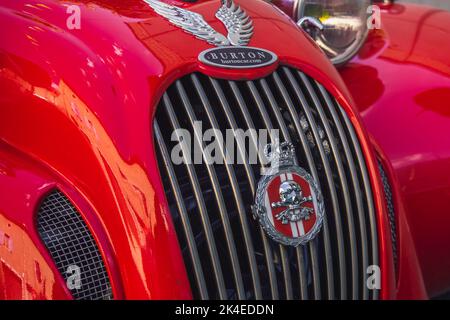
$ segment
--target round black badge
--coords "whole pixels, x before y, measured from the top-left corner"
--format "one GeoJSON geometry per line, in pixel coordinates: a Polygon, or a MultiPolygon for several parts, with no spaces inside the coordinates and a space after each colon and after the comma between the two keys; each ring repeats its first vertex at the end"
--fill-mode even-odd
{"type": "Polygon", "coordinates": [[[278,59],[277,55],[267,50],[251,47],[229,46],[231,47],[219,47],[206,50],[199,55],[199,60],[205,64],[217,67],[235,69],[252,68],[256,68],[270,65],[276,62],[278,59]]]}

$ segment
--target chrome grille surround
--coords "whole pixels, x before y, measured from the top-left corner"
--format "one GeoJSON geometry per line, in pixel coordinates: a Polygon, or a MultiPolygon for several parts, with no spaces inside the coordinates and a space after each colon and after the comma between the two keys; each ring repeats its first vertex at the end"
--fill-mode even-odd
{"type": "Polygon", "coordinates": [[[102,257],[95,241],[87,226],[80,215],[72,204],[65,195],[58,190],[54,190],[45,197],[39,208],[36,221],[39,234],[55,263],[58,270],[66,282],[70,281],[69,277],[74,274],[69,269],[70,266],[75,266],[79,268],[81,279],[80,288],[69,288],[72,295],[75,300],[109,300],[113,299],[113,294],[109,278],[102,257]]]}
{"type": "MultiPolygon", "coordinates": [[[[296,69],[281,66],[276,72],[265,78],[253,81],[231,81],[214,79],[200,74],[191,74],[176,81],[165,93],[158,107],[154,124],[155,145],[164,186],[195,298],[204,299],[378,299],[379,292],[366,288],[366,271],[369,265],[378,265],[378,243],[375,211],[369,176],[365,163],[365,159],[352,124],[344,111],[337,102],[320,84],[296,69]],[[169,154],[175,143],[170,140],[174,129],[187,129],[193,136],[193,143],[203,147],[204,143],[193,131],[193,123],[200,119],[206,128],[219,128],[222,133],[227,129],[279,129],[281,139],[295,144],[297,156],[297,163],[308,171],[319,184],[325,198],[325,218],[323,230],[315,240],[307,245],[296,248],[282,246],[271,241],[252,218],[250,209],[260,175],[261,165],[230,165],[193,165],[189,164],[173,165],[169,154]]],[[[238,145],[235,152],[245,155],[244,147],[238,145]]],[[[224,159],[224,150],[219,151],[224,159]]]]}

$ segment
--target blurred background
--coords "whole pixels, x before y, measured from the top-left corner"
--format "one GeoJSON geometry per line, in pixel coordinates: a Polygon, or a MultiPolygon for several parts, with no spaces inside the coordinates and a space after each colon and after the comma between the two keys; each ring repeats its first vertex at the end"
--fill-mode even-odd
{"type": "Polygon", "coordinates": [[[397,2],[407,2],[420,4],[424,4],[433,6],[444,9],[450,10],[450,0],[400,0],[397,2]]]}

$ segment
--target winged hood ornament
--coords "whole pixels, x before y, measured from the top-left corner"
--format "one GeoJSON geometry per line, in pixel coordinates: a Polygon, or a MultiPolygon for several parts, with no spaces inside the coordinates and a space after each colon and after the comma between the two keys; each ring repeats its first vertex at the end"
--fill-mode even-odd
{"type": "Polygon", "coordinates": [[[202,15],[191,11],[156,0],[144,0],[155,12],[167,19],[171,23],[181,28],[186,32],[191,34],[198,38],[216,46],[247,46],[252,38],[254,29],[252,20],[244,10],[232,0],[221,0],[222,4],[215,16],[225,25],[228,35],[226,36],[217,31],[207,23],[202,15]]]}

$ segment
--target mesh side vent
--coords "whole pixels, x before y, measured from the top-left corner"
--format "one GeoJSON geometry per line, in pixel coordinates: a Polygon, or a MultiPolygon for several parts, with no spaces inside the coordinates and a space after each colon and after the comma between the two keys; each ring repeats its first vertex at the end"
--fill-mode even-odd
{"type": "Polygon", "coordinates": [[[378,164],[382,180],[385,196],[388,212],[388,217],[390,225],[391,231],[392,248],[395,266],[397,267],[398,260],[397,239],[397,234],[396,219],[394,202],[392,190],[390,183],[382,163],[378,160],[378,164]]]}
{"type": "Polygon", "coordinates": [[[61,274],[66,282],[75,300],[109,300],[113,298],[111,286],[103,260],[94,239],[87,226],[80,215],[75,208],[70,202],[61,192],[56,190],[49,194],[42,203],[39,209],[37,219],[37,227],[41,238],[48,250],[61,274]],[[79,281],[76,277],[79,271],[80,276],[79,281]]]}

